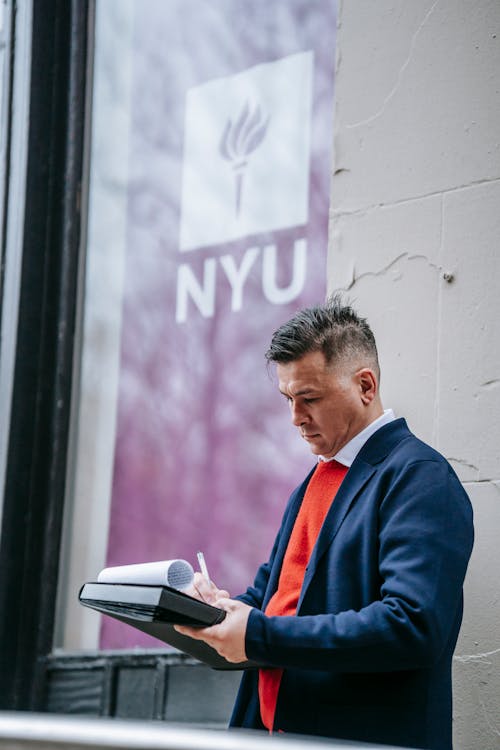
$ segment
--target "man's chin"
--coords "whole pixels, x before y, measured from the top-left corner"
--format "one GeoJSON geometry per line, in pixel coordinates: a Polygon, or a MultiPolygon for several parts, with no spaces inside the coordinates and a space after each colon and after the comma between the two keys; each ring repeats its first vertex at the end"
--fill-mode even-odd
{"type": "Polygon", "coordinates": [[[312,440],[307,440],[310,450],[314,455],[323,455],[323,449],[322,451],[323,446],[316,442],[310,441],[312,440]]]}
{"type": "Polygon", "coordinates": [[[323,458],[327,459],[331,458],[336,454],[332,454],[331,449],[323,444],[319,443],[315,443],[308,441],[310,450],[313,455],[325,457],[323,458]]]}

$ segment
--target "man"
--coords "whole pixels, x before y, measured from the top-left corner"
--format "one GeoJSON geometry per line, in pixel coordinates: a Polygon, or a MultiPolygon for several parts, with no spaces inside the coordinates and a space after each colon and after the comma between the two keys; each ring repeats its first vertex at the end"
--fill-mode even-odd
{"type": "Polygon", "coordinates": [[[182,632],[205,641],[231,662],[253,660],[263,668],[245,671],[231,725],[442,750],[451,750],[451,662],[462,618],[462,586],[473,543],[472,511],[467,497],[448,461],[409,432],[406,422],[383,410],[379,392],[379,367],[374,337],[367,323],[336,295],[323,306],[301,311],[274,333],[266,358],[276,365],[280,391],[289,404],[292,421],[319,460],[311,473],[291,495],[269,561],[260,567],[253,586],[235,600],[197,576],[198,595],[223,607],[228,613],[222,624],[199,631],[179,627],[182,632]]]}

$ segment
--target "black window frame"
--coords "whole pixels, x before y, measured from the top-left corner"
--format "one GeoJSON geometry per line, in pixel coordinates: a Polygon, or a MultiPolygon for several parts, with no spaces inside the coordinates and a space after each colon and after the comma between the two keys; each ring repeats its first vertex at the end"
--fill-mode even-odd
{"type": "MultiPolygon", "coordinates": [[[[0,709],[43,709],[46,656],[52,651],[65,488],[76,322],[81,222],[81,202],[89,16],[91,5],[87,0],[55,0],[32,3],[31,76],[29,98],[29,126],[21,276],[16,346],[0,546],[0,696],[0,709]]],[[[15,3],[13,21],[15,30],[15,3]]]]}

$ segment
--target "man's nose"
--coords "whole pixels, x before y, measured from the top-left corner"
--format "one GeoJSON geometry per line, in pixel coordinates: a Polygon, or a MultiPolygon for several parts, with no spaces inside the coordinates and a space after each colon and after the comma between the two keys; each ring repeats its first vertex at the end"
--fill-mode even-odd
{"type": "Polygon", "coordinates": [[[291,407],[291,416],[293,425],[297,427],[303,424],[307,421],[307,413],[303,406],[298,405],[293,403],[291,407]]]}

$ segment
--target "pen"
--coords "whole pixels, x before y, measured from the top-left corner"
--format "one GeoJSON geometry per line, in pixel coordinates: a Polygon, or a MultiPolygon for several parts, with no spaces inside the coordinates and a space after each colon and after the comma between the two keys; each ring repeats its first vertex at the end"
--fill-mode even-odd
{"type": "Polygon", "coordinates": [[[203,552],[199,551],[197,553],[197,557],[200,569],[201,572],[204,577],[209,584],[210,582],[210,578],[205,560],[203,552]]]}

